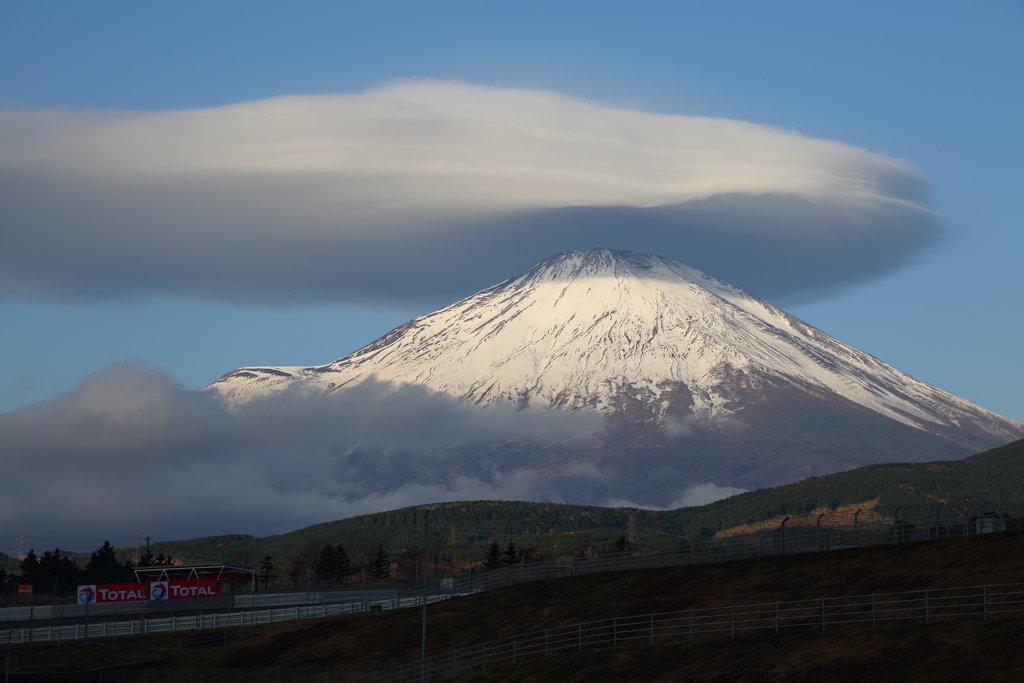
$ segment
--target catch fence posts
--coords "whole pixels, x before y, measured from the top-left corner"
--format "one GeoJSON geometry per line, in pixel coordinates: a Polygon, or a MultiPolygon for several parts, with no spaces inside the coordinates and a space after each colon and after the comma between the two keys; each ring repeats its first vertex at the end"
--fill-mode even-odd
{"type": "Polygon", "coordinates": [[[902,508],[902,504],[897,506],[894,513],[893,526],[893,543],[895,544],[900,542],[900,539],[896,537],[898,534],[901,538],[902,535],[898,517],[900,509],[902,508]]]}

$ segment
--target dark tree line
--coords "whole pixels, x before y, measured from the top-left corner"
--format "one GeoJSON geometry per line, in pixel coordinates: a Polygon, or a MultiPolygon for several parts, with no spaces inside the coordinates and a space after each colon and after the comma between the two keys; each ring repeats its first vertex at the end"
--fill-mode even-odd
{"type": "MultiPolygon", "coordinates": [[[[0,589],[20,584],[32,585],[35,592],[65,592],[79,585],[125,583],[136,581],[133,564],[130,560],[120,561],[109,541],[105,541],[103,545],[89,556],[85,566],[81,567],[72,555],[58,548],[38,555],[31,549],[19,564],[20,576],[3,572],[0,576],[0,589]]],[[[147,551],[137,566],[172,565],[174,560],[162,554],[155,557],[147,551]]]]}
{"type": "Polygon", "coordinates": [[[522,562],[534,562],[537,558],[537,552],[535,548],[518,548],[514,542],[509,542],[503,550],[497,542],[492,542],[486,550],[483,564],[485,569],[490,570],[513,565],[522,562]]]}
{"type": "MultiPolygon", "coordinates": [[[[293,583],[316,580],[320,585],[339,585],[347,582],[353,573],[350,559],[344,547],[315,539],[305,546],[289,565],[286,574],[289,581],[293,583]]],[[[270,563],[273,557],[267,556],[261,564],[262,570],[265,563],[270,563]]]]}

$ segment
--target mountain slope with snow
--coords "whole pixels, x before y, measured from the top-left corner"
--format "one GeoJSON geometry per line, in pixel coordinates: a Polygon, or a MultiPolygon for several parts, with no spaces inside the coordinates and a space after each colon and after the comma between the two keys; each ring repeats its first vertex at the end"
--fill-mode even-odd
{"type": "Polygon", "coordinates": [[[211,386],[232,406],[297,385],[331,394],[369,378],[425,386],[475,405],[509,402],[525,409],[593,410],[608,417],[624,416],[626,402],[635,406],[632,415],[670,432],[745,417],[746,405],[757,392],[784,385],[829,400],[852,403],[873,413],[971,449],[1001,444],[1024,436],[1022,426],[900,372],[877,359],[840,342],[757,297],[668,258],[603,249],[566,253],[542,261],[526,272],[433,313],[412,320],[365,347],[328,365],[313,367],[244,368],[227,374],[211,386]]]}

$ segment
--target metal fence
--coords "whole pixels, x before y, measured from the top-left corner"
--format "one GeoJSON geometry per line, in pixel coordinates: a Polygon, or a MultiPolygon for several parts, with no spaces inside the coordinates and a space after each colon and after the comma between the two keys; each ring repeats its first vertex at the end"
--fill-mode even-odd
{"type": "MultiPolygon", "coordinates": [[[[346,683],[362,679],[366,671],[374,667],[302,667],[292,668],[187,669],[179,670],[119,670],[111,669],[78,671],[68,675],[69,679],[61,679],[61,672],[10,673],[10,683],[51,683],[62,680],[72,680],[76,683],[346,683]]],[[[4,674],[0,668],[0,678],[4,674]]]]}
{"type": "Polygon", "coordinates": [[[619,617],[558,627],[490,641],[428,658],[425,665],[418,661],[362,674],[357,668],[245,669],[204,669],[143,671],[113,670],[79,672],[77,679],[102,683],[202,683],[231,682],[246,683],[303,681],[327,683],[402,683],[455,677],[477,672],[496,665],[517,663],[567,652],[616,646],[634,641],[651,643],[664,639],[687,640],[743,635],[776,634],[797,629],[821,631],[854,624],[875,625],[894,622],[914,622],[926,624],[965,618],[1019,618],[1024,615],[1024,583],[1015,583],[849,596],[707,608],[619,617]]]}
{"type": "MultiPolygon", "coordinates": [[[[896,516],[890,519],[827,526],[815,525],[787,529],[785,520],[777,527],[755,533],[692,543],[671,548],[626,551],[558,562],[521,563],[458,580],[450,592],[436,591],[427,598],[428,603],[468,594],[484,588],[499,588],[521,583],[597,572],[688,565],[785,554],[827,551],[866,546],[960,537],[1024,527],[1024,508],[1017,507],[960,516],[933,515],[902,519],[896,516]]],[[[60,626],[0,630],[0,644],[10,638],[12,646],[35,642],[69,641],[255,625],[298,619],[354,614],[422,605],[422,597],[417,594],[372,601],[303,605],[274,609],[253,608],[247,611],[158,618],[152,618],[60,626]]]]}
{"type": "Polygon", "coordinates": [[[1024,615],[1024,583],[939,589],[730,606],[612,618],[543,630],[492,641],[428,658],[425,664],[416,662],[356,679],[361,683],[395,683],[460,676],[501,663],[514,663],[564,652],[614,646],[636,640],[652,643],[659,638],[686,639],[772,633],[795,629],[826,629],[849,624],[876,624],[897,621],[916,621],[928,624],[943,620],[980,616],[984,619],[1024,615]]]}
{"type": "Polygon", "coordinates": [[[820,516],[817,525],[786,529],[786,519],[777,527],[755,533],[691,543],[670,548],[618,552],[560,562],[522,563],[487,572],[486,588],[497,588],[526,582],[587,573],[644,568],[686,565],[787,554],[837,550],[866,546],[960,537],[1024,527],[1024,508],[1017,507],[982,513],[971,516],[945,516],[933,515],[902,519],[897,516],[887,519],[849,524],[820,526],[820,516]]]}
{"type": "MultiPolygon", "coordinates": [[[[0,630],[0,647],[6,647],[45,643],[140,636],[144,635],[248,626],[264,626],[287,621],[393,610],[423,605],[423,595],[414,595],[370,602],[355,602],[287,607],[226,613],[200,614],[161,618],[108,621],[93,623],[0,630]]],[[[428,604],[449,599],[465,592],[446,592],[428,595],[426,599],[428,604]]]]}

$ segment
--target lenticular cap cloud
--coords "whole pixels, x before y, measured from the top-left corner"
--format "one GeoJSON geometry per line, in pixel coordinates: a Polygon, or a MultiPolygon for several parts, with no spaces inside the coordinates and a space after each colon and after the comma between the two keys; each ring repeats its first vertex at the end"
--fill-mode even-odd
{"type": "Polygon", "coordinates": [[[429,81],[398,83],[357,95],[290,96],[201,110],[158,112],[0,109],[0,198],[3,204],[0,295],[10,298],[66,300],[145,296],[267,303],[337,300],[370,303],[413,303],[468,294],[558,251],[605,246],[662,253],[768,296],[830,291],[897,268],[938,236],[933,216],[921,205],[925,183],[908,163],[852,146],[735,120],[649,113],[591,103],[550,92],[429,81]],[[820,261],[798,283],[786,278],[794,264],[820,261]]]}

